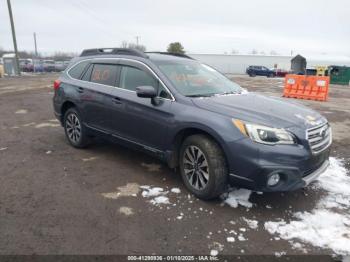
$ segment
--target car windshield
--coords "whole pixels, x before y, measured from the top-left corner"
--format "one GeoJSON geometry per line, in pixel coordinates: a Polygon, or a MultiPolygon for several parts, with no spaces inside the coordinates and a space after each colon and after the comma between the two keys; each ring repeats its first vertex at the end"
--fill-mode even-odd
{"type": "Polygon", "coordinates": [[[231,81],[223,75],[214,69],[204,64],[194,61],[158,61],[157,64],[160,69],[168,78],[179,92],[183,95],[190,97],[198,97],[241,93],[242,89],[239,85],[231,81]]]}

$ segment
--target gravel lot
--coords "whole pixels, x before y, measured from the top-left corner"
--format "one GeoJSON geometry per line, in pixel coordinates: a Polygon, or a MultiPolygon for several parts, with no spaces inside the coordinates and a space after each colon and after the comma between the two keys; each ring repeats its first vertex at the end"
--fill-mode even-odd
{"type": "MultiPolygon", "coordinates": [[[[0,79],[0,254],[82,254],[167,255],[210,254],[214,249],[221,255],[252,255],[339,254],[343,253],[331,247],[322,247],[311,242],[298,239],[285,239],[277,233],[271,234],[263,225],[268,221],[293,220],[296,212],[313,212],[320,201],[328,192],[322,188],[312,186],[303,190],[287,193],[251,194],[249,200],[253,207],[239,206],[235,208],[223,204],[222,200],[205,202],[197,199],[187,193],[178,174],[162,163],[142,153],[133,151],[118,145],[99,140],[86,150],[77,150],[68,145],[62,128],[54,118],[51,99],[53,95],[52,83],[57,77],[56,73],[45,75],[0,79]],[[142,185],[162,188],[166,193],[160,194],[168,197],[169,204],[153,204],[154,197],[144,197],[149,190],[142,185]],[[258,221],[257,227],[249,225],[248,220],[258,221]]],[[[350,143],[350,86],[331,86],[329,102],[320,102],[301,100],[293,100],[307,105],[319,111],[330,120],[333,130],[332,158],[343,159],[343,164],[349,171],[350,143]]],[[[230,76],[248,90],[281,97],[284,79],[258,77],[230,76]]],[[[349,206],[328,208],[344,214],[349,213],[349,206]]],[[[350,241],[350,225],[344,222],[346,231],[342,236],[350,241]]]]}

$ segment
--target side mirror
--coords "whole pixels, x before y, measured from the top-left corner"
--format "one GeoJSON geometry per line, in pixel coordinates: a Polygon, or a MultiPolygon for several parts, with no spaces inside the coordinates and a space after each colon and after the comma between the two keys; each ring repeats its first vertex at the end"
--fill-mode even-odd
{"type": "Polygon", "coordinates": [[[136,88],[136,93],[138,97],[145,98],[155,98],[157,96],[157,92],[155,88],[151,86],[140,86],[136,88]]]}

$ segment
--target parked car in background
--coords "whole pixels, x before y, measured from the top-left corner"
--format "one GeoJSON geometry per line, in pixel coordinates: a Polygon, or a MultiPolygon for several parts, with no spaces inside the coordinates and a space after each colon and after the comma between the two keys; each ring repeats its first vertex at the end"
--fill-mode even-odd
{"type": "Polygon", "coordinates": [[[66,61],[55,61],[55,71],[58,72],[64,71],[67,66],[68,65],[64,62],[66,61]]]}
{"type": "Polygon", "coordinates": [[[33,64],[33,60],[31,59],[19,59],[20,70],[24,72],[32,72],[33,64]]]}
{"type": "Polygon", "coordinates": [[[250,66],[246,69],[246,73],[251,77],[258,76],[275,77],[276,76],[276,72],[267,68],[268,67],[262,66],[250,66]]]}
{"type": "Polygon", "coordinates": [[[64,128],[67,139],[72,146],[78,148],[86,147],[94,136],[102,136],[133,148],[145,151],[165,161],[172,168],[178,168],[186,187],[199,198],[206,199],[215,198],[225,191],[228,184],[265,192],[294,190],[307,186],[326,170],[332,141],[331,129],[327,119],[307,107],[275,98],[246,92],[239,86],[211,67],[184,55],[167,53],[144,53],[136,50],[116,48],[85,50],[80,57],[74,59],[70,65],[54,83],[53,105],[55,114],[64,128]]]}
{"type": "Polygon", "coordinates": [[[43,63],[43,68],[45,72],[54,72],[55,70],[55,61],[53,60],[44,60],[43,63]]]}

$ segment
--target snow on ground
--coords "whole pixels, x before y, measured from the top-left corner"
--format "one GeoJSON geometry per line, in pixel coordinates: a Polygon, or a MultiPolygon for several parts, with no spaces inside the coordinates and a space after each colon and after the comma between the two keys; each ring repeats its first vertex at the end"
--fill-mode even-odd
{"type": "Polygon", "coordinates": [[[168,204],[170,204],[169,199],[168,197],[164,196],[159,196],[157,197],[156,197],[150,201],[153,205],[168,204]]]}
{"type": "Polygon", "coordinates": [[[222,195],[221,197],[224,201],[223,202],[234,208],[237,208],[239,204],[240,205],[251,209],[253,203],[249,202],[249,198],[252,192],[251,190],[245,189],[230,189],[230,191],[229,192],[222,195]]]}
{"type": "Polygon", "coordinates": [[[178,188],[172,188],[171,191],[172,193],[176,193],[177,194],[181,193],[181,190],[178,188]]]}
{"type": "Polygon", "coordinates": [[[24,109],[20,109],[16,111],[15,114],[25,114],[29,111],[25,109],[24,109]]]}
{"type": "Polygon", "coordinates": [[[248,224],[248,226],[252,229],[257,229],[258,227],[258,222],[257,220],[253,220],[245,218],[242,219],[248,224]]]}
{"type": "Polygon", "coordinates": [[[227,242],[235,242],[235,238],[233,237],[227,237],[227,242]]]}
{"type": "Polygon", "coordinates": [[[218,255],[218,251],[213,249],[213,250],[210,251],[210,255],[213,256],[217,256],[218,255]]]}
{"type": "Polygon", "coordinates": [[[265,223],[265,229],[272,234],[279,234],[280,237],[287,240],[293,240],[298,239],[318,247],[332,249],[335,253],[349,255],[350,249],[350,178],[341,160],[331,157],[330,160],[330,166],[325,173],[320,176],[317,183],[315,184],[316,188],[324,189],[328,194],[317,203],[316,208],[309,212],[297,212],[292,216],[296,219],[287,222],[283,220],[275,222],[271,221],[265,223]]]}
{"type": "Polygon", "coordinates": [[[160,195],[167,194],[167,192],[162,188],[158,187],[154,187],[152,188],[148,186],[148,188],[144,187],[140,187],[145,190],[142,192],[142,196],[145,197],[155,197],[160,195]]]}
{"type": "Polygon", "coordinates": [[[164,204],[166,205],[170,204],[169,198],[166,196],[169,192],[168,191],[164,191],[164,189],[160,187],[153,187],[149,186],[145,185],[147,186],[140,186],[141,189],[143,189],[142,194],[143,197],[147,198],[151,198],[150,203],[157,206],[164,204]]]}

